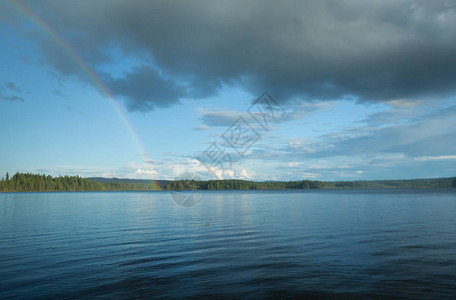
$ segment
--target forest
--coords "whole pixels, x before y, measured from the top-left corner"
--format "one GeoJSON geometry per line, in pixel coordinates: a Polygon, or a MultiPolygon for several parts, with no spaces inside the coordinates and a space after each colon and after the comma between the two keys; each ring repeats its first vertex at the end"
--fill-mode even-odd
{"type": "Polygon", "coordinates": [[[420,179],[398,180],[353,181],[313,181],[309,180],[293,181],[270,181],[260,182],[240,180],[213,180],[203,181],[187,180],[171,181],[166,185],[165,189],[170,190],[236,190],[259,189],[319,189],[342,188],[354,188],[358,189],[381,188],[456,188],[456,178],[438,178],[436,179],[420,179]]]}
{"type": "Polygon", "coordinates": [[[0,182],[0,192],[38,192],[61,191],[129,191],[156,190],[161,188],[152,186],[146,182],[102,182],[95,180],[83,178],[79,176],[65,176],[53,177],[49,175],[42,174],[20,173],[16,173],[10,178],[7,172],[0,182]]]}
{"type": "Polygon", "coordinates": [[[449,178],[395,180],[353,181],[313,181],[309,180],[291,181],[267,181],[261,182],[241,180],[213,180],[197,181],[193,180],[161,181],[155,181],[159,184],[151,184],[151,180],[144,180],[96,178],[83,178],[79,176],[64,176],[54,177],[44,174],[16,173],[10,178],[9,173],[5,173],[7,175],[0,180],[0,192],[38,192],[61,191],[138,191],[161,190],[252,190],[256,189],[260,190],[271,189],[320,189],[343,188],[370,189],[368,188],[456,188],[456,177],[449,178]]]}

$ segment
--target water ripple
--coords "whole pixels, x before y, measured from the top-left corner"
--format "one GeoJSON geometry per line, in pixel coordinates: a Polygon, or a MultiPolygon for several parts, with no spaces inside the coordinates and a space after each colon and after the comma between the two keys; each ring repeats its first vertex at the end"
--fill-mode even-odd
{"type": "Polygon", "coordinates": [[[181,208],[171,201],[167,193],[36,193],[0,195],[0,202],[9,202],[0,209],[0,299],[44,298],[149,298],[153,296],[164,298],[302,298],[350,299],[355,298],[454,298],[456,283],[456,194],[452,191],[353,191],[208,192],[200,205],[190,209],[181,208]]]}

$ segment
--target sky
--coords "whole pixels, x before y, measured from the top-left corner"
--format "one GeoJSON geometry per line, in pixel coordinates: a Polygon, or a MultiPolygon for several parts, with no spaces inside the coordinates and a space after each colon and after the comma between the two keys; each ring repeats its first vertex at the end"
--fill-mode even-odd
{"type": "Polygon", "coordinates": [[[296,180],[363,180],[448,177],[456,175],[456,1],[192,1],[119,1],[115,0],[47,1],[22,1],[5,0],[0,3],[0,174],[22,172],[69,175],[154,179],[176,179],[191,175],[201,179],[296,180]]]}

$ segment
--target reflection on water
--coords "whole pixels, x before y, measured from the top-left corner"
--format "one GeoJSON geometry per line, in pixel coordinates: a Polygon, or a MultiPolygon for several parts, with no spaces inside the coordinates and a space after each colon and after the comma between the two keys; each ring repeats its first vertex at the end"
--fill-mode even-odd
{"type": "Polygon", "coordinates": [[[207,192],[199,205],[192,208],[181,208],[164,192],[22,193],[0,193],[0,298],[74,298],[83,297],[128,298],[160,296],[165,298],[215,296],[258,298],[283,296],[298,297],[304,296],[334,298],[371,297],[433,298],[453,298],[456,294],[456,190],[321,190],[317,191],[241,191],[207,192]]]}

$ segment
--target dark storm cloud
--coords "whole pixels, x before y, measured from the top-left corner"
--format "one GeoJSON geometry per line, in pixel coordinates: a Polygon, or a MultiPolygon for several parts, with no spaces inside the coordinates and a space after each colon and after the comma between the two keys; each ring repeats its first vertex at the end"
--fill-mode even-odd
{"type": "MultiPolygon", "coordinates": [[[[145,110],[171,105],[183,98],[199,98],[214,95],[222,84],[237,85],[256,96],[266,89],[280,101],[293,99],[316,100],[351,98],[361,101],[382,101],[402,99],[428,99],[432,97],[449,95],[455,91],[456,73],[456,1],[217,1],[203,1],[51,1],[29,2],[30,7],[75,48],[77,52],[95,69],[100,63],[109,63],[111,58],[103,51],[113,45],[118,45],[125,55],[141,57],[148,66],[139,67],[126,74],[125,78],[106,82],[115,94],[126,98],[131,109],[145,110]],[[152,71],[152,66],[161,70],[160,76],[152,71]]],[[[37,38],[45,61],[64,75],[83,76],[74,64],[46,39],[37,38]]],[[[108,74],[99,71],[103,78],[109,78],[108,74]]]]}
{"type": "Polygon", "coordinates": [[[185,96],[185,88],[177,84],[171,80],[162,78],[155,69],[149,66],[144,65],[134,68],[132,72],[126,74],[124,78],[116,79],[110,77],[105,79],[105,83],[109,86],[112,92],[116,95],[124,97],[127,101],[127,105],[129,109],[134,110],[146,111],[154,109],[156,106],[161,107],[166,107],[175,104],[178,100],[180,98],[185,96]]]}
{"type": "Polygon", "coordinates": [[[22,97],[13,95],[14,96],[8,96],[2,95],[0,92],[0,98],[1,100],[10,101],[24,101],[24,99],[22,97]]]}
{"type": "Polygon", "coordinates": [[[15,83],[11,82],[7,82],[3,85],[0,84],[0,100],[11,101],[24,101],[24,98],[14,94],[22,92],[21,91],[21,89],[15,83]],[[6,95],[5,93],[6,90],[6,95]]]}
{"type": "Polygon", "coordinates": [[[21,90],[15,83],[11,82],[7,82],[6,84],[5,82],[6,89],[7,87],[10,91],[17,92],[21,92],[21,90]]]}
{"type": "Polygon", "coordinates": [[[204,124],[211,127],[227,127],[231,125],[240,117],[247,117],[247,113],[242,113],[235,111],[202,111],[199,115],[200,121],[204,124]]]}
{"type": "Polygon", "coordinates": [[[61,90],[55,89],[52,91],[52,94],[56,96],[65,98],[66,96],[61,90]]]}

